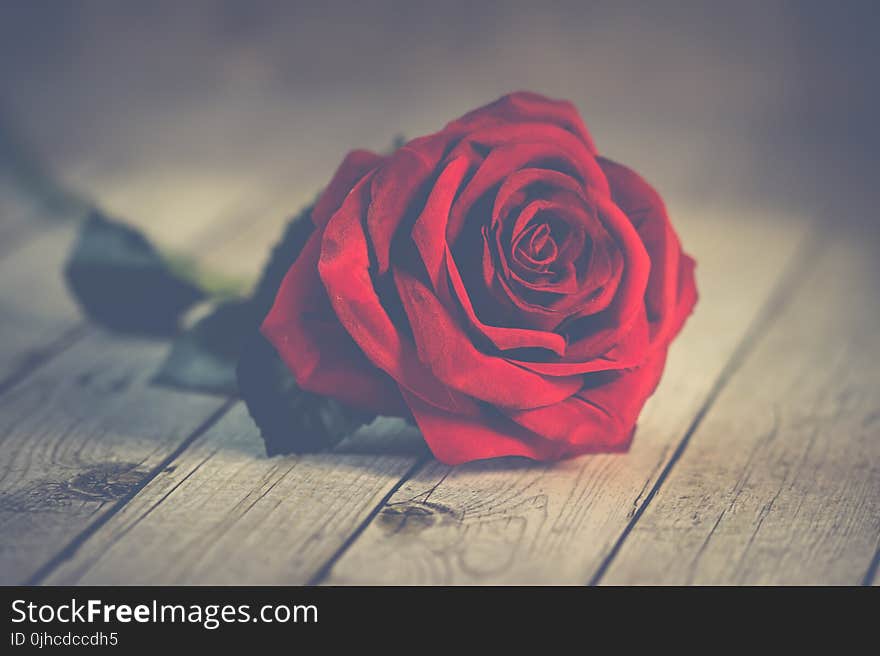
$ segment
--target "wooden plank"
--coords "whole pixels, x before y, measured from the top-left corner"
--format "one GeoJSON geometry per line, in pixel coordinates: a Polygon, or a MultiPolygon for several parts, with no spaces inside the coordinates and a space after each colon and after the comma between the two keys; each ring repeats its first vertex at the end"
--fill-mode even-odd
{"type": "Polygon", "coordinates": [[[60,263],[66,256],[73,235],[71,226],[56,226],[24,242],[15,251],[0,259],[0,357],[0,393],[48,357],[69,345],[71,339],[77,339],[82,332],[83,323],[76,304],[69,294],[62,278],[60,263]]]}
{"type": "Polygon", "coordinates": [[[799,245],[803,225],[780,222],[770,229],[738,220],[724,235],[718,231],[731,218],[716,213],[714,222],[700,211],[688,225],[687,241],[707,263],[701,265],[700,284],[707,297],[726,296],[730,303],[706,303],[672,359],[658,410],[648,413],[648,430],[641,432],[634,455],[578,459],[550,468],[510,461],[452,469],[433,463],[405,484],[359,538],[356,533],[376,514],[375,503],[399,484],[401,475],[419,462],[417,457],[374,455],[369,465],[354,468],[363,482],[354,487],[356,506],[340,520],[333,499],[352,499],[351,478],[339,475],[353,466],[338,456],[316,456],[299,460],[291,472],[285,469],[288,458],[249,464],[234,449],[218,447],[243,431],[255,431],[250,425],[226,427],[224,418],[198,448],[216,450],[207,461],[192,448],[174,463],[174,472],[161,475],[85,543],[73,559],[47,580],[53,583],[94,583],[185,580],[190,583],[249,582],[301,582],[322,580],[335,555],[357,537],[331,575],[330,582],[427,582],[516,580],[581,582],[589,577],[589,564],[561,560],[559,552],[584,553],[584,537],[600,525],[609,545],[620,531],[640,490],[651,482],[712,383],[764,297],[799,245]],[[224,517],[234,517],[237,527],[222,535],[222,546],[201,557],[187,554],[187,545],[214,544],[224,517]],[[263,519],[277,503],[299,518],[293,523],[263,519]],[[713,363],[694,380],[693,361],[713,363]],[[258,501],[254,518],[243,517],[249,499],[258,501]],[[535,547],[524,559],[517,546],[530,541],[535,547]],[[273,544],[255,554],[239,545],[273,544]],[[184,492],[163,496],[180,480],[184,492]],[[506,578],[478,569],[500,567],[506,578]],[[144,574],[129,565],[133,562],[147,562],[144,574]],[[551,548],[553,565],[539,549],[551,548]],[[743,268],[738,282],[729,274],[743,268]],[[149,559],[141,545],[150,544],[149,559]],[[282,556],[276,544],[287,546],[282,556]]]}
{"type": "Polygon", "coordinates": [[[880,542],[880,373],[874,356],[880,351],[880,306],[875,302],[880,276],[876,242],[842,238],[822,246],[822,251],[779,316],[726,387],[693,436],[689,446],[625,542],[603,581],[611,584],[858,584],[863,581],[880,542]]]}
{"type": "MultiPolygon", "coordinates": [[[[155,476],[163,461],[185,446],[198,427],[219,418],[223,399],[151,387],[147,383],[168,347],[167,342],[116,338],[85,327],[65,290],[58,271],[71,236],[72,227],[63,227],[32,240],[11,257],[0,260],[0,276],[6,276],[0,290],[0,327],[3,331],[0,364],[19,361],[27,376],[12,370],[11,383],[0,388],[0,432],[5,456],[0,463],[0,520],[0,581],[11,582],[39,581],[94,527],[100,525],[140,486],[155,476]],[[32,364],[35,352],[39,357],[39,368],[32,364]]],[[[224,256],[261,263],[266,253],[223,248],[225,239],[214,239],[212,254],[223,251],[224,256]]],[[[276,238],[277,224],[266,225],[265,241],[270,242],[276,238]]],[[[243,210],[237,220],[253,224],[255,216],[243,210]]]]}
{"type": "Polygon", "coordinates": [[[0,445],[3,455],[0,471],[0,584],[25,583],[51,558],[57,555],[82,528],[112,510],[114,503],[132,493],[204,420],[222,405],[223,399],[181,393],[148,385],[154,363],[167,349],[161,342],[124,339],[98,334],[87,337],[75,347],[63,353],[0,399],[0,445]]]}
{"type": "Polygon", "coordinates": [[[47,580],[48,584],[298,584],[308,583],[383,499],[413,464],[413,451],[425,452],[418,431],[399,420],[378,420],[331,454],[266,458],[259,435],[243,404],[238,405],[146,486],[47,580]]]}
{"type": "MultiPolygon", "coordinates": [[[[385,420],[366,428],[339,446],[336,453],[294,458],[265,458],[261,437],[243,406],[237,406],[153,479],[138,494],[66,558],[49,564],[47,583],[141,582],[146,583],[176,583],[307,582],[336,552],[412,466],[428,453],[417,430],[398,421],[385,420]],[[137,551],[138,567],[132,567],[132,550],[137,551]]],[[[284,227],[281,219],[270,219],[263,230],[253,230],[214,252],[213,257],[240,257],[239,249],[264,252],[284,227]]],[[[248,264],[239,262],[242,273],[248,264]]]]}
{"type": "Polygon", "coordinates": [[[332,584],[365,583],[397,584],[544,583],[583,584],[590,580],[648,494],[697,412],[707,401],[717,380],[786,267],[796,258],[808,228],[803,221],[791,217],[694,208],[689,212],[681,208],[676,212],[685,245],[696,255],[701,301],[680,339],[673,345],[663,382],[643,413],[632,450],[626,455],[588,456],[550,466],[509,459],[450,468],[432,461],[400,488],[370,526],[333,567],[326,581],[332,584]]]}

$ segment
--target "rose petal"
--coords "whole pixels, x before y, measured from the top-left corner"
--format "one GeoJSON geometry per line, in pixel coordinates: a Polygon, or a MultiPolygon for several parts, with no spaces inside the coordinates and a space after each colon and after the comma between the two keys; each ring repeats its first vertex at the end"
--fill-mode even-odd
{"type": "MultiPolygon", "coordinates": [[[[483,280],[487,290],[486,303],[493,307],[485,308],[481,305],[479,310],[492,312],[508,321],[517,321],[534,329],[556,331],[566,320],[604,312],[613,301],[623,276],[622,258],[616,243],[601,225],[589,226],[595,254],[580,272],[574,264],[557,266],[557,276],[548,282],[539,277],[530,279],[510,267],[504,254],[504,242],[496,236],[491,240],[484,234],[481,263],[483,280]]],[[[578,250],[577,245],[582,243],[579,239],[563,246],[565,253],[561,259],[570,259],[578,250]]],[[[629,226],[629,235],[623,235],[632,241],[636,252],[641,247],[636,232],[629,226]]],[[[565,207],[558,210],[572,214],[572,208],[565,207]]],[[[633,276],[631,280],[633,285],[639,284],[638,278],[633,276]]],[[[592,223],[581,216],[579,223],[592,223]]],[[[607,341],[606,350],[611,344],[609,336],[607,341]]],[[[601,202],[610,204],[610,199],[601,202]]]]}
{"type": "Polygon", "coordinates": [[[516,239],[516,243],[512,246],[512,261],[524,270],[534,273],[546,273],[548,267],[559,257],[559,248],[548,225],[544,224],[534,224],[525,229],[516,239]]]}
{"type": "Polygon", "coordinates": [[[512,275],[505,258],[495,255],[499,252],[497,247],[493,250],[490,246],[490,239],[484,233],[480,263],[482,279],[484,290],[476,307],[481,314],[488,314],[495,317],[495,323],[513,324],[518,323],[533,330],[554,334],[553,332],[565,318],[553,310],[542,305],[529,302],[511,288],[510,282],[512,275]]]}
{"type": "Polygon", "coordinates": [[[579,196],[582,201],[586,204],[587,198],[584,188],[580,182],[566,173],[550,169],[529,167],[520,169],[511,173],[502,183],[496,195],[492,213],[494,221],[508,213],[512,205],[516,204],[515,194],[522,193],[523,200],[529,198],[523,193],[530,187],[543,187],[549,190],[557,190],[570,192],[579,196]]]}
{"type": "Polygon", "coordinates": [[[411,327],[419,358],[427,365],[438,379],[451,388],[477,399],[499,406],[514,408],[530,408],[556,403],[577,392],[581,385],[581,377],[545,377],[512,364],[504,359],[483,353],[476,348],[471,339],[426,285],[402,269],[394,269],[394,278],[411,327]]]}
{"type": "Polygon", "coordinates": [[[654,190],[639,176],[625,167],[606,160],[599,160],[612,183],[614,202],[626,210],[628,218],[651,253],[651,267],[643,305],[636,322],[615,327],[612,318],[610,327],[597,331],[600,339],[616,333],[616,343],[600,353],[596,341],[591,346],[585,341],[571,347],[561,361],[536,363],[514,361],[525,367],[546,375],[569,375],[627,368],[638,365],[650,350],[664,347],[678,332],[695,305],[697,298],[693,259],[680,252],[678,239],[670,225],[662,201],[654,190]],[[677,265],[677,271],[669,271],[673,262],[677,265]],[[652,295],[653,290],[653,305],[646,300],[652,295]]]}
{"type": "Polygon", "coordinates": [[[311,392],[330,396],[360,408],[386,415],[401,416],[405,411],[397,386],[391,378],[373,366],[339,323],[330,305],[318,275],[318,258],[321,241],[320,233],[314,232],[294,264],[283,279],[272,308],[262,323],[261,332],[273,345],[302,388],[311,392]]]}
{"type": "Polygon", "coordinates": [[[371,174],[359,182],[327,224],[322,239],[318,270],[338,320],[372,363],[389,374],[400,385],[412,391],[429,402],[455,412],[471,414],[477,411],[472,400],[461,394],[457,394],[443,385],[419,359],[414,344],[403,335],[389,316],[376,291],[376,285],[370,274],[370,254],[362,221],[369,201],[371,174]]]}
{"type": "Polygon", "coordinates": [[[461,306],[472,325],[498,348],[503,350],[539,348],[548,350],[560,356],[564,354],[566,346],[566,339],[562,335],[544,330],[496,325],[483,322],[477,314],[473,304],[451,252],[447,247],[446,256],[447,270],[452,287],[461,306]]]}
{"type": "Polygon", "coordinates": [[[459,157],[448,163],[437,178],[423,209],[413,226],[412,235],[414,243],[420,254],[429,278],[435,290],[441,289],[445,275],[444,264],[446,246],[445,233],[451,206],[469,169],[469,162],[465,157],[459,157]]]}
{"type": "Polygon", "coordinates": [[[587,387],[568,399],[554,406],[505,413],[516,423],[548,440],[559,441],[570,445],[579,452],[589,449],[605,451],[625,448],[629,444],[636,421],[642,408],[659,383],[666,360],[666,348],[657,351],[639,368],[620,372],[609,381],[596,387],[587,387]]]}
{"type": "Polygon", "coordinates": [[[677,297],[675,305],[675,310],[669,313],[670,317],[668,323],[660,324],[651,324],[651,339],[656,343],[668,343],[680,332],[685,321],[692,312],[698,299],[698,295],[695,277],[695,270],[696,262],[689,256],[682,253],[679,259],[679,267],[677,297]],[[664,333],[657,329],[660,325],[664,328],[664,333]]]}
{"type": "Polygon", "coordinates": [[[650,330],[644,308],[627,329],[621,329],[616,343],[606,351],[583,361],[569,360],[567,356],[555,361],[541,362],[532,362],[513,359],[514,363],[543,375],[554,376],[569,376],[579,374],[587,374],[631,368],[640,366],[651,353],[650,330]]]}
{"type": "Polygon", "coordinates": [[[324,190],[312,210],[311,219],[319,229],[325,225],[333,213],[338,209],[349,192],[362,177],[382,163],[386,158],[365,150],[356,150],[347,154],[328,185],[324,190]]]}
{"type": "Polygon", "coordinates": [[[440,174],[421,214],[414,224],[412,235],[416,247],[422,259],[434,292],[447,307],[452,307],[452,295],[449,287],[451,283],[457,299],[472,325],[499,349],[530,348],[545,348],[561,354],[565,347],[565,339],[560,335],[520,328],[510,328],[486,324],[478,318],[455,262],[445,242],[445,230],[450,206],[456,191],[469,169],[469,162],[464,158],[459,158],[450,162],[440,174]]]}
{"type": "Polygon", "coordinates": [[[460,236],[469,213],[479,200],[517,170],[525,168],[549,168],[547,164],[553,162],[563,166],[568,173],[577,173],[583,184],[595,190],[598,195],[609,195],[609,189],[605,176],[595,159],[580,142],[572,138],[569,133],[549,125],[533,126],[504,126],[513,135],[518,135],[524,141],[503,141],[488,154],[461,193],[453,206],[447,231],[447,239],[453,245],[460,236]]]}
{"type": "Polygon", "coordinates": [[[431,182],[453,136],[441,133],[411,141],[400,148],[376,171],[371,184],[369,208],[366,212],[366,224],[379,275],[385,274],[390,268],[392,242],[402,224],[415,218],[428,191],[427,186],[431,182]]]}
{"type": "MultiPolygon", "coordinates": [[[[567,239],[556,259],[565,262],[578,262],[576,269],[577,279],[568,292],[576,292],[569,296],[561,296],[557,300],[545,299],[543,303],[552,311],[553,321],[557,323],[566,317],[567,308],[579,308],[579,316],[600,312],[606,308],[614,297],[622,270],[622,262],[617,245],[590,208],[587,196],[576,180],[564,174],[544,169],[523,169],[512,174],[501,186],[496,197],[492,223],[497,226],[506,219],[514,226],[506,231],[514,235],[512,251],[516,248],[517,235],[534,217],[535,209],[552,210],[574,230],[575,239],[567,239]],[[589,258],[584,252],[584,234],[590,237],[589,258]],[[512,223],[509,218],[513,210],[520,212],[512,223]],[[537,189],[532,195],[525,192],[528,188],[537,189]]],[[[505,257],[505,242],[496,231],[497,253],[502,273],[506,278],[511,276],[505,257]]],[[[532,280],[524,276],[524,271],[513,268],[518,278],[529,288],[544,289],[550,286],[543,278],[532,280]]],[[[557,292],[566,291],[560,287],[557,292]]]]}
{"type": "Polygon", "coordinates": [[[402,390],[402,394],[425,440],[435,457],[444,464],[455,465],[475,460],[505,456],[521,456],[543,461],[559,459],[568,449],[564,443],[543,439],[501,416],[493,415],[485,409],[479,417],[464,417],[446,412],[428,404],[406,390],[402,390]]]}
{"type": "Polygon", "coordinates": [[[596,202],[606,228],[618,243],[624,259],[623,272],[614,300],[604,312],[585,317],[582,321],[587,328],[582,336],[570,340],[566,355],[566,362],[587,362],[604,353],[616,343],[630,330],[639,313],[644,311],[644,296],[651,267],[651,260],[637,232],[627,217],[610,199],[596,197],[596,202]]]}
{"type": "MultiPolygon", "coordinates": [[[[627,216],[636,228],[651,258],[651,270],[645,294],[645,299],[654,334],[654,339],[663,340],[669,339],[677,330],[677,323],[680,314],[677,299],[680,293],[679,275],[681,271],[688,272],[687,266],[682,267],[680,260],[682,256],[680,242],[668,218],[665,206],[659,194],[640,176],[629,168],[601,157],[598,162],[608,177],[614,201],[627,216]]],[[[685,281],[684,287],[694,286],[692,266],[690,270],[691,282],[685,281]]]]}
{"type": "Polygon", "coordinates": [[[518,123],[552,123],[561,127],[578,136],[592,154],[597,152],[594,143],[576,109],[570,102],[548,98],[532,92],[516,92],[505,96],[485,106],[472,111],[449,124],[446,129],[465,130],[475,130],[501,122],[518,123]]]}

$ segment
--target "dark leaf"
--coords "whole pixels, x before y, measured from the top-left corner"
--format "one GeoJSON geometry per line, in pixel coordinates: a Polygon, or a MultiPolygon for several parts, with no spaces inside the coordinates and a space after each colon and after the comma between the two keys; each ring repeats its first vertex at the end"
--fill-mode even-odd
{"type": "Polygon", "coordinates": [[[155,384],[195,391],[226,395],[237,395],[236,366],[239,358],[243,341],[256,328],[257,318],[252,300],[226,302],[216,307],[212,312],[201,319],[191,328],[180,334],[173,343],[170,351],[154,379],[155,384]]]}
{"type": "Polygon", "coordinates": [[[254,331],[244,346],[238,367],[239,392],[264,439],[267,455],[314,452],[331,448],[362,425],[369,423],[375,416],[351,409],[331,399],[307,392],[298,387],[293,377],[272,346],[258,331],[254,331]]]}
{"type": "Polygon", "coordinates": [[[182,313],[206,295],[200,287],[172,271],[168,263],[140,232],[119,222],[108,219],[98,211],[94,211],[81,227],[80,234],[65,268],[65,278],[71,291],[89,318],[102,326],[119,332],[160,335],[176,332],[182,313]]]}

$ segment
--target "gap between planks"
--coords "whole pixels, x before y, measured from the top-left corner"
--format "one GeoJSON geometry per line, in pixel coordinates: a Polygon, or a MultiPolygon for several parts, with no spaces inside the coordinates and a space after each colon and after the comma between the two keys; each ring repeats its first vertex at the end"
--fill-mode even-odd
{"type": "Polygon", "coordinates": [[[353,538],[412,468],[425,461],[425,450],[417,431],[400,420],[379,419],[329,453],[266,458],[258,435],[241,402],[195,442],[123,507],[44,581],[49,584],[86,584],[97,581],[108,584],[251,584],[306,583],[353,538]]]}
{"type": "Polygon", "coordinates": [[[147,473],[141,481],[132,486],[130,490],[116,501],[108,511],[100,516],[82,532],[74,537],[61,551],[51,558],[23,583],[32,586],[41,584],[50,573],[66,560],[70,558],[82,544],[108,520],[142,490],[160,472],[169,467],[174,460],[197,439],[219,420],[233,406],[234,400],[228,400],[216,410],[199,426],[178,445],[165,459],[161,461],[147,473]]]}

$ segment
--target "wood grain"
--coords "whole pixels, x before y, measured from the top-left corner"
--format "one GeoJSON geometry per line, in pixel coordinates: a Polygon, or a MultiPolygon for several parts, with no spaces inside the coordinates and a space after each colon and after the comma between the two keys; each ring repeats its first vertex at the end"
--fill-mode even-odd
{"type": "Polygon", "coordinates": [[[880,286],[880,271],[875,244],[844,237],[824,247],[795,294],[722,393],[692,437],[692,442],[634,529],[602,582],[610,583],[715,584],[858,584],[863,580],[880,542],[880,377],[874,356],[880,349],[880,304],[868,301],[880,286]]]}
{"type": "Polygon", "coordinates": [[[677,213],[683,241],[697,259],[701,301],[682,335],[673,347],[662,383],[643,413],[632,450],[626,455],[587,456],[550,466],[509,459],[450,468],[436,463],[427,464],[399,489],[371,525],[333,567],[326,582],[334,584],[362,583],[403,584],[551,583],[582,584],[590,580],[649,493],[698,411],[707,401],[717,380],[783,273],[800,251],[806,232],[804,222],[790,217],[722,212],[716,207],[677,213]]]}
{"type": "Polygon", "coordinates": [[[41,232],[19,245],[16,249],[0,259],[0,393],[57,352],[65,348],[83,332],[83,322],[75,302],[70,296],[62,279],[61,267],[73,237],[73,226],[62,225],[41,232]]]}
{"type": "Polygon", "coordinates": [[[60,266],[73,236],[74,226],[53,216],[50,208],[22,189],[14,179],[0,172],[0,394],[19,373],[27,370],[67,341],[79,319],[75,303],[70,299],[60,279],[60,266]]]}
{"type": "MultiPolygon", "coordinates": [[[[223,399],[156,388],[147,384],[168,348],[168,342],[113,338],[84,323],[65,289],[59,270],[76,226],[66,224],[27,241],[18,251],[0,260],[0,382],[0,436],[4,443],[0,469],[3,533],[0,543],[0,580],[11,582],[39,581],[60,558],[140,486],[153,477],[159,464],[184,445],[198,427],[218,413],[223,399]],[[95,485],[113,492],[92,494],[95,485]]],[[[212,236],[206,258],[219,253],[258,269],[266,252],[234,247],[235,230],[225,225],[225,238],[212,236]]],[[[266,243],[272,243],[279,229],[275,222],[267,224],[262,234],[266,243]]],[[[249,214],[242,210],[237,220],[253,228],[260,211],[249,214]]]]}
{"type": "Polygon", "coordinates": [[[423,453],[418,431],[399,420],[379,420],[332,454],[266,458],[258,432],[242,404],[238,405],[144,488],[77,551],[75,555],[46,580],[53,584],[306,584],[348,539],[414,463],[413,450],[423,453]]]}
{"type": "Polygon", "coordinates": [[[0,583],[25,583],[89,523],[97,520],[135,490],[172,451],[224,402],[218,398],[180,393],[148,385],[154,363],[165,351],[163,343],[121,339],[99,334],[87,337],[74,348],[66,351],[0,399],[0,445],[3,455],[0,465],[0,583]]]}

